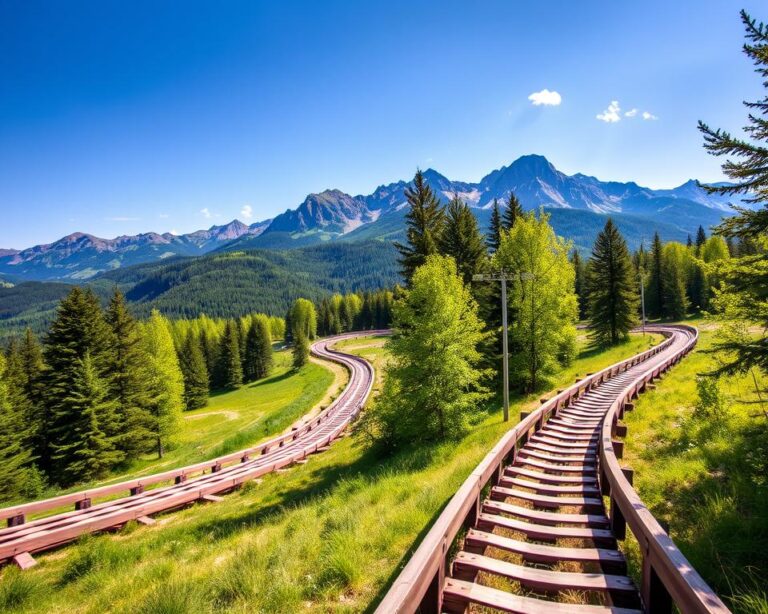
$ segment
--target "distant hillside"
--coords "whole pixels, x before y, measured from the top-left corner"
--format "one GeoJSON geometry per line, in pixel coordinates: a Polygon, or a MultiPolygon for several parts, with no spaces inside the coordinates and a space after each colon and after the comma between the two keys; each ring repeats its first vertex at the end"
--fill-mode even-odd
{"type": "MultiPolygon", "coordinates": [[[[105,301],[115,287],[120,287],[130,302],[132,310],[136,315],[146,316],[153,307],[172,317],[195,317],[203,313],[216,317],[228,317],[254,311],[283,316],[295,298],[302,297],[317,300],[330,293],[371,290],[394,285],[399,281],[394,247],[390,244],[356,242],[319,245],[287,251],[266,250],[212,254],[196,258],[177,259],[172,262],[137,265],[103,274],[85,284],[93,288],[105,301]]],[[[27,282],[11,288],[0,288],[0,339],[20,330],[27,324],[40,332],[51,322],[57,302],[71,289],[71,285],[52,282],[27,282]]]]}

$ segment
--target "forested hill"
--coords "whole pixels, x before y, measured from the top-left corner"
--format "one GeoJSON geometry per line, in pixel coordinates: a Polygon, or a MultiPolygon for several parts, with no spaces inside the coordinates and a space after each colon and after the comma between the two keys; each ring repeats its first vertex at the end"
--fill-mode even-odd
{"type": "MultiPolygon", "coordinates": [[[[331,293],[370,290],[393,285],[400,281],[394,248],[389,242],[365,241],[365,242],[325,244],[285,251],[275,250],[258,250],[212,254],[206,256],[133,266],[103,274],[87,284],[106,299],[114,286],[120,287],[130,302],[132,310],[137,316],[144,317],[155,307],[168,317],[196,317],[203,313],[213,317],[235,317],[251,311],[283,316],[295,298],[302,297],[317,301],[331,293]]],[[[28,325],[41,332],[51,322],[57,301],[69,287],[65,284],[30,282],[8,288],[0,288],[0,339],[28,325]]]]}

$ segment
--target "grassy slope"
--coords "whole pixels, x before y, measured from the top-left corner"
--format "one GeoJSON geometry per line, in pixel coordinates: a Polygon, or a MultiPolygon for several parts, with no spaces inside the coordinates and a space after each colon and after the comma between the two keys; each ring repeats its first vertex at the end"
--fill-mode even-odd
{"type": "Polygon", "coordinates": [[[116,475],[94,483],[78,485],[65,491],[49,489],[43,497],[49,497],[98,485],[103,485],[196,463],[253,445],[259,441],[282,432],[320,401],[334,381],[334,376],[327,368],[311,363],[296,373],[292,368],[290,351],[275,352],[275,366],[271,376],[233,391],[217,393],[212,396],[207,407],[183,413],[178,434],[162,460],[153,454],[132,463],[130,467],[116,475]]]}
{"type": "MultiPolygon", "coordinates": [[[[90,537],[68,548],[39,557],[40,565],[22,574],[12,567],[4,569],[0,581],[0,609],[29,612],[67,611],[72,612],[194,612],[217,611],[250,612],[292,612],[300,610],[347,612],[366,610],[381,597],[416,542],[466,476],[506,429],[498,409],[479,416],[478,424],[458,445],[454,442],[385,459],[375,456],[362,437],[346,437],[335,444],[329,451],[283,474],[267,476],[260,484],[251,484],[214,505],[201,505],[162,517],[154,527],[128,527],[118,534],[90,537]]],[[[573,366],[558,376],[555,386],[570,383],[579,374],[595,370],[648,347],[651,338],[634,337],[629,344],[603,353],[584,352],[573,366]]],[[[385,357],[380,340],[371,340],[373,347],[359,351],[380,366],[385,357]]],[[[536,396],[514,400],[513,413],[538,404],[536,396]]],[[[345,345],[358,348],[366,343],[355,340],[345,345]]]]}
{"type": "MultiPolygon", "coordinates": [[[[701,328],[699,347],[660,381],[656,390],[641,395],[635,411],[626,415],[628,433],[624,461],[635,470],[634,485],[654,515],[669,524],[672,537],[692,564],[735,611],[768,613],[768,591],[764,582],[768,572],[768,433],[764,416],[749,417],[760,409],[737,401],[755,399],[752,377],[723,379],[720,386],[729,404],[726,414],[721,420],[697,419],[693,413],[697,402],[696,375],[712,368],[712,357],[701,351],[710,346],[714,332],[712,323],[693,322],[701,328]]],[[[637,544],[629,544],[635,554],[637,544]]]]}

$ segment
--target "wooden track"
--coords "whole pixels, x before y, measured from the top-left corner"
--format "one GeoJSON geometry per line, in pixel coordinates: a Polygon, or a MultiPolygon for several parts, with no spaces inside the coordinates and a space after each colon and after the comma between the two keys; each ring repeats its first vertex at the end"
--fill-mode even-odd
{"type": "Polygon", "coordinates": [[[351,375],[345,389],[333,403],[319,414],[305,420],[290,433],[274,438],[255,447],[202,463],[159,474],[23,505],[0,509],[0,519],[6,519],[9,526],[0,531],[0,562],[15,561],[22,569],[34,565],[33,553],[52,548],[71,541],[84,534],[120,527],[132,519],[144,524],[153,524],[152,514],[172,510],[199,501],[215,502],[222,499],[218,495],[235,489],[245,482],[290,465],[324,449],[337,438],[358,414],[369,396],[374,380],[374,369],[366,360],[354,355],[331,349],[331,345],[342,339],[387,333],[385,330],[345,334],[317,341],[311,346],[312,355],[343,365],[351,375]],[[29,515],[58,509],[74,503],[75,509],[26,522],[29,515]],[[94,499],[112,496],[123,492],[132,494],[97,504],[94,499]],[[171,485],[144,490],[145,486],[171,481],[171,485]]]}
{"type": "Polygon", "coordinates": [[[377,613],[495,611],[520,613],[611,612],[617,613],[670,612],[673,600],[682,612],[725,612],[729,611],[688,563],[631,488],[631,472],[618,466],[624,444],[613,437],[627,430],[617,422],[632,405],[627,402],[692,349],[698,335],[694,328],[655,327],[668,338],[660,346],[595,374],[560,393],[510,431],[475,470],[447,506],[380,604],[377,613]],[[638,587],[627,574],[627,564],[618,546],[629,526],[641,544],[643,583],[638,587]],[[603,495],[611,495],[608,510],[603,495]]]}

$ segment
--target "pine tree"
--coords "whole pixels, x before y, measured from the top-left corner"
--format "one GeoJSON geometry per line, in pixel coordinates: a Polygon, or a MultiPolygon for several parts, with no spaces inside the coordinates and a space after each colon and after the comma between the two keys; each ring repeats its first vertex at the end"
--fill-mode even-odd
{"type": "Polygon", "coordinates": [[[492,208],[490,224],[487,236],[486,237],[486,243],[489,251],[493,253],[498,249],[501,240],[502,220],[500,210],[497,199],[494,199],[492,208]]]}
{"type": "Polygon", "coordinates": [[[440,240],[440,252],[453,258],[465,284],[467,284],[472,280],[472,276],[479,271],[486,256],[486,251],[476,218],[469,207],[456,196],[447,207],[445,227],[440,240]]]}
{"type": "Polygon", "coordinates": [[[232,320],[228,320],[221,338],[218,355],[218,359],[217,376],[215,384],[217,387],[227,389],[235,389],[240,387],[243,382],[242,360],[240,354],[240,344],[237,324],[232,320]]]}
{"type": "Polygon", "coordinates": [[[68,391],[65,401],[70,409],[71,425],[66,431],[60,431],[58,436],[52,441],[52,460],[61,485],[65,486],[102,477],[124,458],[124,454],[116,448],[116,440],[108,436],[106,432],[115,432],[115,418],[117,414],[114,401],[109,399],[107,385],[100,376],[90,355],[87,351],[85,357],[76,360],[75,371],[71,390],[68,391]]]}
{"type": "Polygon", "coordinates": [[[123,294],[116,289],[107,308],[105,318],[112,332],[113,344],[109,359],[108,371],[110,375],[109,388],[110,398],[115,401],[116,418],[114,422],[115,432],[106,431],[106,435],[114,440],[118,448],[124,452],[127,458],[136,458],[151,448],[153,442],[151,428],[152,418],[148,410],[149,396],[146,389],[145,356],[137,323],[128,310],[123,294]]]}
{"type": "Polygon", "coordinates": [[[651,317],[658,318],[663,317],[666,311],[664,302],[666,292],[664,287],[663,270],[663,245],[657,231],[654,236],[650,258],[650,266],[648,282],[646,289],[646,298],[647,312],[651,317]]]}
{"type": "Polygon", "coordinates": [[[26,445],[28,438],[23,412],[13,404],[6,375],[6,362],[4,356],[0,352],[0,500],[5,501],[18,496],[24,491],[27,474],[26,468],[32,461],[32,452],[26,445]]]}
{"type": "Polygon", "coordinates": [[[246,341],[245,362],[244,377],[245,381],[250,382],[258,380],[268,376],[271,370],[273,362],[273,356],[270,332],[268,324],[264,318],[256,318],[250,330],[246,341]]]}
{"type": "Polygon", "coordinates": [[[438,247],[444,224],[444,210],[438,198],[426,181],[422,172],[418,170],[413,181],[413,186],[406,188],[405,195],[410,208],[406,216],[406,245],[395,241],[395,246],[401,255],[399,261],[403,278],[409,282],[416,268],[425,262],[427,256],[438,253],[438,247]]]}
{"type": "Polygon", "coordinates": [[[147,358],[147,388],[151,396],[150,411],[153,418],[152,432],[159,458],[163,457],[165,447],[176,431],[181,413],[184,407],[184,384],[183,377],[167,320],[157,310],[153,310],[149,320],[142,326],[142,336],[147,358]]]}
{"type": "Polygon", "coordinates": [[[695,242],[696,256],[700,257],[701,250],[707,239],[707,237],[704,228],[700,225],[698,228],[695,242]]]}
{"type": "Polygon", "coordinates": [[[574,284],[574,290],[576,294],[578,303],[578,317],[580,321],[587,317],[587,298],[586,275],[586,267],[577,249],[573,249],[571,257],[571,262],[574,268],[575,279],[574,284]]]}
{"type": "Polygon", "coordinates": [[[595,342],[600,345],[615,344],[627,338],[630,330],[636,324],[639,299],[635,279],[635,273],[626,243],[610,217],[604,228],[597,236],[588,267],[587,281],[590,328],[590,333],[595,342]]]}
{"type": "MultiPolygon", "coordinates": [[[[88,355],[90,364],[100,379],[108,381],[110,377],[109,369],[114,341],[111,331],[105,320],[97,298],[91,291],[75,286],[61,302],[54,320],[45,339],[44,354],[46,368],[43,374],[45,415],[43,419],[43,452],[40,465],[57,481],[69,479],[66,465],[59,462],[52,463],[53,444],[76,440],[78,436],[74,431],[81,405],[74,403],[71,393],[78,378],[82,379],[82,363],[88,355]]],[[[109,425],[115,424],[113,419],[105,416],[103,423],[109,425]]]]}
{"type": "Polygon", "coordinates": [[[310,345],[307,337],[303,330],[299,329],[294,333],[293,360],[293,364],[294,368],[301,368],[308,362],[310,353],[310,345]]]}
{"type": "Polygon", "coordinates": [[[515,221],[523,215],[523,211],[521,203],[514,193],[515,192],[510,191],[503,214],[502,226],[507,230],[511,230],[514,225],[515,221]]]}
{"type": "Polygon", "coordinates": [[[208,402],[209,390],[209,379],[204,357],[200,344],[194,334],[188,333],[179,354],[179,365],[182,372],[184,384],[184,403],[186,410],[198,409],[206,406],[208,402]]]}
{"type": "Polygon", "coordinates": [[[686,293],[686,248],[678,243],[669,243],[664,246],[663,253],[663,266],[662,273],[664,294],[663,298],[664,310],[664,316],[673,320],[681,320],[686,316],[688,305],[686,293]]]}

